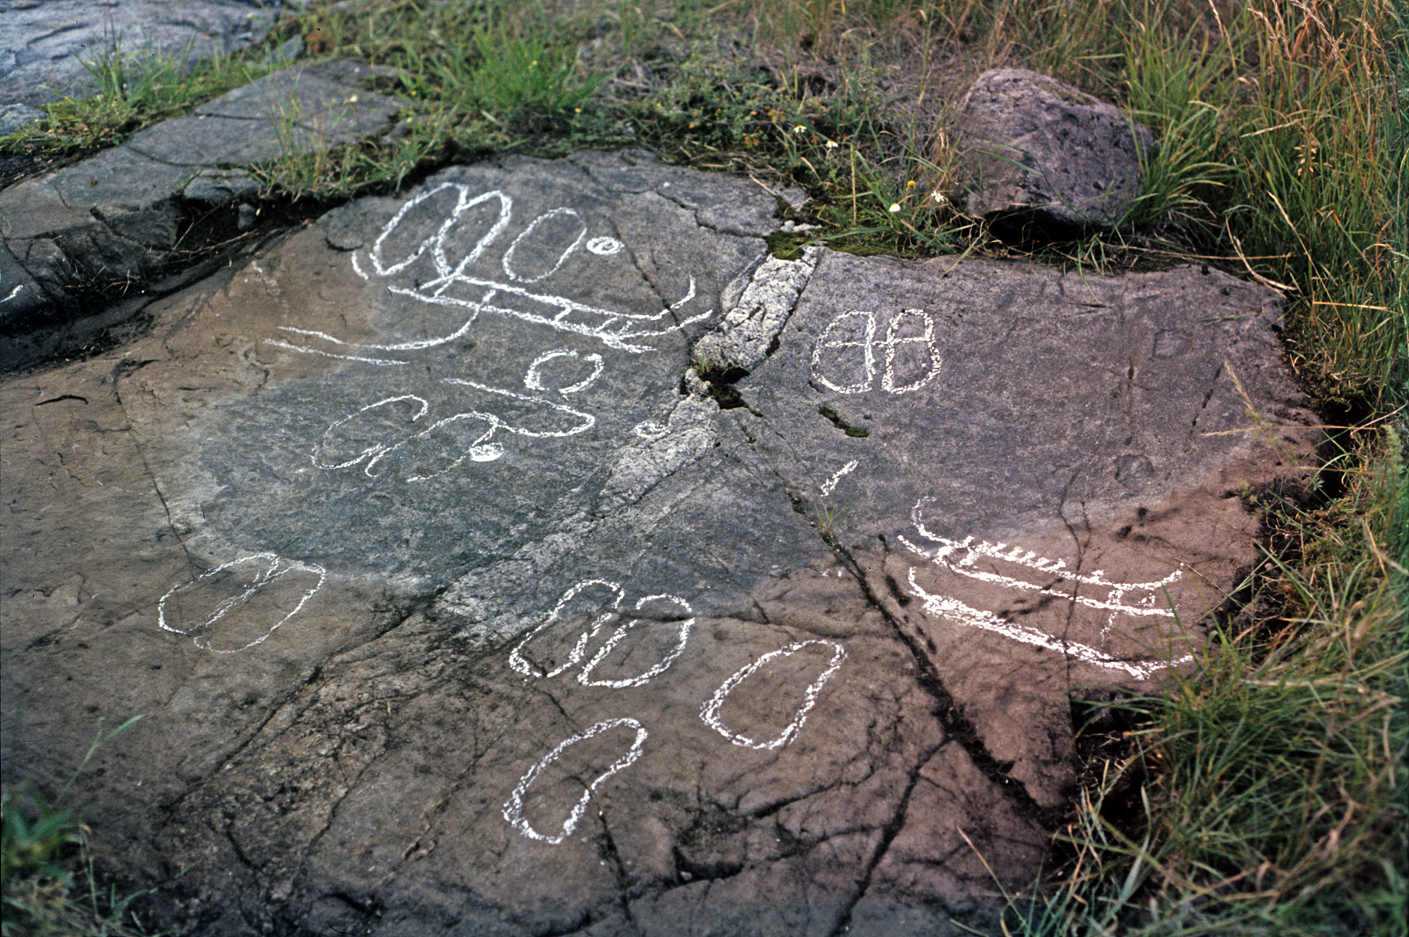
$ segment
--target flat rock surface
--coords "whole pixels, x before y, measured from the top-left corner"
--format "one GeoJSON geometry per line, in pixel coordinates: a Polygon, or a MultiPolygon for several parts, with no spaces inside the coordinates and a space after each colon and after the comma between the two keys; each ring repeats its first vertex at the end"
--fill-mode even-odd
{"type": "Polygon", "coordinates": [[[106,289],[139,296],[171,270],[183,234],[193,224],[218,225],[222,214],[237,217],[241,201],[249,212],[263,188],[249,167],[278,159],[321,152],[387,131],[402,103],[367,88],[367,81],[390,70],[345,60],[334,60],[277,71],[196,108],[192,113],[146,128],[119,145],[57,172],[24,180],[0,191],[0,335],[7,341],[6,366],[38,360],[71,336],[112,326],[115,314],[94,314],[92,296],[106,289]]]}
{"type": "Polygon", "coordinates": [[[105,53],[153,54],[179,60],[192,60],[228,53],[264,38],[281,3],[232,0],[112,0],[99,4],[86,0],[0,0],[0,105],[38,105],[92,90],[93,80],[84,63],[92,63],[105,53]]]}
{"type": "Polygon", "coordinates": [[[208,282],[155,304],[149,334],[107,355],[6,379],[3,695],[5,775],[62,784],[104,720],[146,718],[102,747],[77,786],[104,803],[89,825],[126,883],[158,888],[148,907],[158,924],[189,934],[952,934],[993,927],[1001,893],[1033,882],[1074,782],[1070,699],[1100,687],[1156,688],[1169,667],[1195,667],[1208,618],[1251,558],[1255,527],[1235,492],[1286,471],[1314,439],[1313,420],[1280,368],[1274,293],[1193,267],[1115,278],[986,261],[908,263],[814,251],[794,263],[766,258],[775,200],[748,181],[675,169],[637,152],[519,159],[447,169],[401,197],[353,201],[208,282]]]}

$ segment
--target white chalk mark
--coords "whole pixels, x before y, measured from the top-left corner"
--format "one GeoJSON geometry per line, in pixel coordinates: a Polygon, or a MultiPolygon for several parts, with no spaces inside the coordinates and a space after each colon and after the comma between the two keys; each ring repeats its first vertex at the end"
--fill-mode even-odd
{"type": "MultiPolygon", "coordinates": [[[[464,336],[480,311],[512,317],[601,341],[609,348],[638,354],[653,349],[642,342],[708,319],[712,309],[676,322],[673,315],[697,295],[693,276],[684,297],[665,308],[645,313],[624,312],[577,302],[566,297],[533,292],[518,284],[539,282],[559,270],[586,237],[587,224],[574,209],[559,207],[542,214],[511,242],[500,263],[508,282],[471,276],[466,271],[508,226],[513,206],[512,198],[497,190],[472,196],[469,185],[447,182],[421,193],[403,205],[382,230],[367,255],[374,276],[387,277],[399,274],[428,253],[435,276],[415,280],[413,287],[387,286],[390,292],[438,305],[471,309],[473,314],[452,334],[417,342],[377,345],[345,342],[321,332],[289,329],[299,334],[349,347],[385,350],[420,350],[452,341],[464,336]],[[542,224],[561,218],[573,218],[579,223],[576,235],[546,272],[535,276],[523,276],[514,269],[515,252],[542,224]],[[453,188],[457,199],[447,219],[431,234],[418,241],[405,256],[391,262],[384,257],[388,240],[418,206],[453,188]],[[473,207],[497,200],[499,211],[495,221],[462,259],[452,265],[446,242],[460,218],[473,207]],[[483,292],[476,298],[465,298],[452,292],[466,289],[483,292]],[[501,294],[515,306],[493,305],[490,301],[501,294]],[[661,323],[661,328],[649,329],[646,323],[661,323]]],[[[624,245],[612,237],[596,237],[587,242],[588,251],[601,257],[617,253],[624,245]]],[[[364,278],[370,278],[354,251],[351,260],[355,273],[364,278]]]]}
{"type": "Polygon", "coordinates": [[[558,745],[523,776],[502,808],[502,816],[512,827],[526,837],[556,845],[571,835],[592,797],[600,785],[615,774],[629,766],[639,758],[648,734],[640,722],[630,718],[616,718],[598,722],[583,732],[569,738],[558,745]],[[617,727],[633,728],[636,732],[634,741],[626,753],[592,781],[572,809],[556,835],[544,834],[533,828],[523,815],[524,808],[523,797],[542,771],[560,757],[565,750],[575,743],[592,738],[601,733],[617,727]]]}
{"type": "Polygon", "coordinates": [[[625,596],[620,584],[598,579],[591,579],[576,584],[567,590],[547,618],[530,632],[510,653],[509,662],[512,669],[525,676],[544,677],[555,677],[580,662],[590,641],[598,632],[603,624],[611,618],[625,596]],[[615,595],[608,611],[598,616],[587,631],[583,632],[569,654],[567,661],[551,671],[543,671],[537,668],[523,656],[523,649],[532,639],[558,621],[569,602],[585,589],[595,585],[605,586],[615,595]]]}
{"type": "Polygon", "coordinates": [[[264,343],[296,352],[316,354],[336,359],[368,363],[383,366],[392,366],[408,364],[406,360],[386,359],[380,359],[348,355],[342,355],[318,349],[309,348],[295,345],[275,339],[265,339],[264,343]]]}
{"type": "MultiPolygon", "coordinates": [[[[657,337],[707,319],[715,311],[710,309],[693,317],[652,330],[636,326],[638,322],[670,320],[670,314],[696,297],[695,279],[691,276],[686,294],[665,309],[648,313],[626,313],[580,303],[565,297],[533,293],[513,285],[460,275],[422,284],[417,290],[392,286],[387,289],[394,294],[409,296],[432,304],[469,308],[479,312],[505,316],[598,340],[611,349],[635,353],[653,350],[652,346],[633,344],[629,341],[657,337]],[[556,310],[552,315],[490,304],[489,300],[500,292],[556,310]],[[471,301],[444,294],[445,290],[456,283],[491,290],[484,298],[471,301]],[[567,318],[575,314],[599,321],[594,323],[574,321],[567,318]],[[426,292],[434,286],[435,292],[426,292]]],[[[430,342],[437,345],[452,340],[452,336],[430,342]]]]}
{"type": "Polygon", "coordinates": [[[941,545],[933,550],[919,547],[901,536],[900,540],[912,551],[960,575],[1018,590],[1033,591],[1096,609],[1142,617],[1174,617],[1174,611],[1157,604],[1164,589],[1181,578],[1183,571],[1176,569],[1160,580],[1141,583],[1120,582],[1108,579],[1102,569],[1087,574],[1068,569],[1064,561],[1047,559],[1021,548],[975,540],[972,536],[960,542],[934,534],[925,527],[921,517],[924,506],[933,499],[927,496],[918,500],[912,511],[912,521],[921,535],[941,545]],[[980,557],[1109,590],[1101,597],[1075,595],[1036,583],[975,568],[980,557]],[[1135,605],[1125,600],[1127,593],[1142,593],[1147,595],[1135,605]],[[961,552],[965,555],[956,560],[951,558],[961,552]]]}
{"type": "Polygon", "coordinates": [[[906,309],[892,316],[884,343],[885,349],[885,363],[881,381],[883,389],[895,395],[907,393],[920,389],[936,377],[940,370],[942,361],[934,339],[934,324],[932,318],[921,309],[906,309]],[[896,384],[896,360],[897,350],[908,344],[923,345],[921,352],[928,365],[920,376],[907,384],[896,384]],[[919,336],[901,336],[907,316],[917,318],[923,322],[923,331],[919,336]]]}
{"type": "Polygon", "coordinates": [[[24,284],[21,284],[14,287],[6,297],[2,300],[0,302],[9,302],[24,289],[24,284]]]}
{"type": "Polygon", "coordinates": [[[668,425],[658,420],[650,419],[637,424],[633,429],[635,435],[650,442],[663,437],[669,430],[668,425]]]}
{"type": "Polygon", "coordinates": [[[591,239],[586,246],[588,251],[599,256],[610,256],[619,252],[624,246],[620,241],[610,237],[603,236],[591,239]]]}
{"type": "Polygon", "coordinates": [[[837,393],[854,394],[871,390],[877,380],[876,346],[883,349],[883,366],[880,377],[880,388],[896,396],[921,389],[940,373],[942,361],[935,339],[933,319],[921,309],[906,309],[892,314],[883,339],[876,339],[877,325],[876,313],[870,311],[854,310],[836,315],[815,342],[811,359],[812,375],[818,382],[837,393]],[[917,373],[907,384],[899,382],[898,371],[917,373]],[[901,356],[908,346],[918,346],[919,358],[909,355],[901,356]],[[838,379],[853,378],[849,383],[837,383],[827,376],[829,372],[838,379]],[[858,353],[861,366],[858,373],[855,366],[858,353]],[[919,334],[905,334],[914,332],[914,326],[920,326],[919,334]],[[915,360],[923,361],[923,366],[915,367],[915,360]]]}
{"type": "Polygon", "coordinates": [[[559,438],[577,435],[591,428],[596,422],[595,416],[553,401],[497,388],[458,378],[445,378],[442,383],[473,388],[482,392],[531,404],[538,408],[547,408],[567,415],[572,421],[571,428],[560,430],[533,430],[520,426],[512,425],[493,414],[468,411],[461,415],[481,417],[492,423],[496,430],[501,428],[510,433],[530,438],[559,438]]]}
{"type": "Polygon", "coordinates": [[[921,599],[923,608],[928,615],[947,618],[960,624],[974,627],[1024,643],[1056,651],[1085,662],[1108,669],[1122,670],[1139,679],[1147,679],[1169,666],[1178,666],[1192,661],[1192,654],[1164,662],[1152,662],[1144,663],[1119,660],[1093,647],[1065,640],[1002,618],[991,612],[975,609],[951,597],[928,593],[916,583],[914,567],[909,570],[909,581],[912,594],[921,599]]]}
{"type": "Polygon", "coordinates": [[[640,612],[646,604],[655,600],[663,600],[679,606],[688,617],[680,619],[677,643],[664,658],[642,674],[633,678],[617,680],[588,680],[589,676],[623,639],[631,628],[642,619],[634,619],[629,623],[620,625],[578,676],[578,682],[585,686],[620,688],[642,686],[666,670],[683,654],[694,622],[693,609],[684,599],[663,593],[644,597],[636,603],[635,610],[640,612]]]}
{"type": "Polygon", "coordinates": [[[433,479],[459,467],[467,461],[488,462],[501,458],[504,453],[502,444],[491,441],[491,437],[500,424],[496,425],[497,418],[492,414],[470,411],[455,414],[435,422],[419,433],[383,448],[375,454],[363,470],[369,478],[377,478],[387,469],[382,460],[395,453],[399,461],[414,461],[414,457],[427,450],[447,453],[433,471],[407,471],[404,477],[406,481],[415,482],[433,479]],[[467,434],[458,424],[469,421],[478,421],[489,426],[467,443],[463,438],[467,434]]]}
{"type": "MultiPolygon", "coordinates": [[[[543,353],[531,363],[525,374],[524,382],[526,387],[536,390],[545,390],[550,389],[542,383],[541,367],[549,361],[562,357],[578,358],[578,352],[566,349],[559,349],[543,353]]],[[[582,357],[581,359],[594,365],[594,369],[588,377],[576,383],[558,389],[559,394],[577,393],[589,387],[604,371],[604,362],[600,355],[593,353],[582,357]]]]}
{"type": "Polygon", "coordinates": [[[726,680],[701,708],[700,716],[705,725],[713,729],[735,745],[757,750],[775,750],[793,741],[801,731],[808,714],[815,704],[819,694],[832,675],[836,673],[846,656],[844,648],[839,643],[818,639],[812,639],[794,643],[764,655],[726,680]],[[804,692],[803,701],[791,721],[776,738],[767,742],[760,742],[729,730],[721,721],[719,713],[728,695],[743,681],[773,659],[792,654],[812,645],[825,645],[834,649],[828,665],[804,692]]]}
{"type": "Polygon", "coordinates": [[[859,464],[859,460],[851,460],[834,474],[828,481],[824,482],[819,491],[823,497],[829,496],[835,489],[841,478],[853,471],[859,464]]]}
{"type": "MultiPolygon", "coordinates": [[[[960,542],[935,534],[926,527],[921,514],[932,497],[919,498],[912,510],[912,522],[922,535],[940,546],[924,549],[900,535],[899,540],[914,553],[955,574],[1017,591],[1036,593],[1109,613],[1102,626],[1101,639],[1104,645],[1118,616],[1176,619],[1175,611],[1168,606],[1165,590],[1183,575],[1178,568],[1159,580],[1147,582],[1120,582],[1108,578],[1103,570],[1086,573],[1067,568],[1065,561],[1048,559],[1021,547],[978,540],[971,536],[960,542]],[[1084,595],[1056,587],[1067,580],[1101,590],[1095,595],[1084,595]],[[1034,581],[1033,571],[1054,582],[1034,581]],[[994,567],[1008,571],[1010,575],[992,571],[994,567]],[[989,569],[980,568],[981,560],[989,569]]],[[[952,597],[930,594],[917,585],[913,566],[908,573],[912,593],[921,598],[926,612],[1033,645],[1059,651],[1097,666],[1121,670],[1143,679],[1165,667],[1190,662],[1191,654],[1165,663],[1137,663],[1119,660],[1099,649],[1062,639],[971,607],[952,597]]]]}
{"type": "MultiPolygon", "coordinates": [[[[289,326],[279,326],[281,331],[307,336],[350,348],[368,349],[386,351],[416,351],[439,346],[456,340],[466,335],[475,321],[480,310],[476,307],[473,314],[467,319],[452,333],[434,338],[387,344],[347,342],[321,331],[301,329],[289,326]]],[[[307,349],[286,345],[296,350],[318,353],[313,349],[307,349]]],[[[491,291],[485,298],[486,303],[495,294],[491,291]]]]}
{"type": "MultiPolygon", "coordinates": [[[[430,407],[424,398],[410,394],[384,398],[330,424],[310,456],[316,468],[328,470],[343,469],[367,459],[363,471],[370,479],[381,476],[393,459],[408,464],[428,457],[433,470],[407,470],[404,479],[413,483],[436,478],[469,461],[490,463],[504,456],[504,446],[493,438],[499,431],[528,438],[560,438],[580,434],[595,425],[596,416],[553,401],[455,378],[446,378],[444,384],[470,388],[498,399],[501,406],[523,408],[526,403],[530,417],[537,411],[551,414],[547,428],[512,422],[495,413],[477,409],[466,409],[438,420],[408,436],[405,427],[421,420],[430,407]],[[335,448],[337,431],[360,416],[381,408],[412,400],[417,404],[414,415],[400,418],[399,425],[388,425],[366,434],[361,449],[350,456],[345,451],[330,458],[326,454],[335,448]]],[[[564,390],[570,392],[590,384],[602,370],[599,356],[589,355],[584,359],[596,365],[591,377],[564,390]]],[[[537,383],[540,375],[532,365],[525,383],[537,383]]]]}
{"type": "Polygon", "coordinates": [[[387,277],[401,272],[430,249],[436,271],[445,277],[453,273],[445,253],[445,242],[452,228],[464,213],[475,206],[498,199],[500,209],[496,221],[486,233],[479,238],[472,249],[460,262],[456,270],[461,270],[479,257],[490,243],[498,237],[508,225],[512,209],[512,200],[500,191],[489,191],[469,199],[469,186],[448,181],[432,189],[424,191],[403,205],[380,233],[368,254],[377,276],[387,277]],[[421,240],[410,254],[390,266],[384,264],[382,255],[385,243],[409,213],[422,203],[453,187],[457,193],[457,202],[451,213],[433,234],[421,240]]]}
{"type": "Polygon", "coordinates": [[[837,315],[818,338],[812,353],[812,372],[818,381],[833,391],[844,394],[853,394],[868,390],[874,377],[874,347],[875,318],[874,313],[862,311],[849,311],[837,315]],[[839,385],[833,383],[819,372],[823,369],[820,361],[825,350],[859,348],[863,357],[862,380],[849,384],[839,385]],[[864,322],[864,330],[860,338],[831,337],[834,332],[844,331],[849,321],[858,317],[864,322]]]}
{"type": "Polygon", "coordinates": [[[384,399],[363,407],[351,414],[329,425],[312,453],[312,460],[315,467],[327,470],[334,470],[349,467],[369,457],[384,452],[387,447],[384,443],[374,442],[352,458],[337,462],[330,462],[323,458],[325,453],[333,447],[335,431],[360,416],[382,407],[406,401],[413,401],[419,405],[414,414],[404,422],[413,423],[419,420],[428,411],[429,405],[425,399],[414,395],[401,395],[384,399]]]}
{"type": "Polygon", "coordinates": [[[469,420],[481,420],[488,428],[465,446],[463,455],[431,473],[407,474],[407,481],[421,481],[437,477],[463,464],[466,460],[483,462],[496,460],[503,455],[503,445],[491,439],[501,429],[508,433],[529,438],[561,438],[583,433],[596,423],[595,416],[554,402],[476,383],[463,379],[447,378],[442,383],[468,387],[503,398],[528,403],[537,408],[557,411],[568,416],[573,424],[566,429],[537,430],[511,424],[494,413],[477,410],[466,410],[440,420],[418,434],[386,447],[375,455],[365,468],[365,474],[374,478],[382,473],[381,461],[409,446],[424,442],[454,424],[469,420]]]}
{"type": "Polygon", "coordinates": [[[305,573],[317,575],[317,582],[303,594],[295,607],[276,622],[261,636],[239,648],[225,650],[211,647],[207,636],[202,634],[195,638],[196,646],[214,653],[233,653],[247,649],[263,642],[276,630],[299,612],[324,583],[327,571],[321,566],[283,559],[276,554],[266,552],[243,557],[210,569],[192,581],[173,587],[158,601],[158,624],[161,629],[180,634],[187,634],[196,629],[213,625],[236,608],[247,603],[257,592],[291,573],[305,573]],[[166,609],[168,601],[179,592],[188,591],[225,570],[252,562],[267,563],[266,567],[258,572],[252,585],[221,603],[195,628],[179,629],[167,624],[166,609]]]}
{"type": "MultiPolygon", "coordinates": [[[[512,669],[525,676],[542,677],[555,677],[580,663],[590,643],[599,633],[605,624],[617,617],[624,595],[620,583],[597,579],[577,583],[566,591],[547,618],[537,626],[510,652],[509,662],[512,669]],[[523,651],[529,642],[560,620],[569,603],[584,590],[592,586],[604,586],[611,591],[613,598],[606,610],[594,618],[589,628],[580,635],[564,662],[550,671],[537,667],[524,656],[523,651]]],[[[632,610],[640,612],[651,602],[662,601],[675,605],[684,612],[679,619],[677,640],[669,652],[651,668],[636,677],[613,680],[590,680],[593,672],[624,639],[632,628],[644,619],[636,615],[621,623],[577,676],[578,682],[585,686],[620,688],[642,686],[669,668],[684,652],[695,618],[691,605],[680,597],[666,594],[656,594],[639,598],[632,610]]]]}
{"type": "Polygon", "coordinates": [[[515,238],[502,258],[502,267],[506,275],[512,280],[530,283],[541,281],[557,271],[583,241],[586,236],[587,226],[579,213],[570,208],[560,207],[547,212],[537,218],[515,238]],[[511,265],[514,254],[524,239],[528,237],[544,222],[560,216],[570,216],[576,219],[580,228],[579,233],[570,245],[562,251],[553,267],[540,275],[532,277],[524,277],[514,271],[511,265]]]}

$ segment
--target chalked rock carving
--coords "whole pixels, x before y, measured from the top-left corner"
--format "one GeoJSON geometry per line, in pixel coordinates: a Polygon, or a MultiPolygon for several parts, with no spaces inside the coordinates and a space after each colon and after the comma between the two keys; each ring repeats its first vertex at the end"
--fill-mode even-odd
{"type": "Polygon", "coordinates": [[[668,669],[683,653],[695,620],[688,602],[676,596],[661,594],[642,597],[635,602],[630,612],[624,614],[619,610],[624,597],[620,584],[603,580],[586,580],[571,587],[563,596],[548,617],[531,631],[509,654],[509,663],[513,670],[527,676],[555,677],[583,661],[589,648],[606,625],[616,620],[617,626],[576,675],[582,685],[618,688],[643,686],[668,669]],[[616,679],[601,677],[595,671],[631,633],[631,628],[661,624],[668,633],[668,650],[640,674],[616,679]],[[563,663],[535,664],[524,650],[542,633],[557,637],[554,632],[562,630],[562,623],[574,619],[568,610],[585,604],[590,610],[591,624],[563,654],[560,639],[557,653],[564,658],[563,663]],[[600,604],[592,604],[579,596],[611,597],[611,601],[599,615],[600,604]]]}
{"type": "MultiPolygon", "coordinates": [[[[791,742],[800,732],[822,689],[839,668],[846,656],[843,645],[822,639],[796,642],[764,655],[726,680],[702,707],[700,715],[703,722],[735,745],[760,750],[775,750],[791,742]],[[807,685],[790,721],[772,739],[760,741],[730,730],[723,721],[721,711],[733,690],[758,672],[773,665],[776,659],[796,655],[810,646],[830,651],[829,659],[814,681],[807,685]]],[[[765,677],[759,677],[759,682],[767,682],[765,677]]]]}
{"type": "Polygon", "coordinates": [[[242,558],[213,568],[189,583],[174,587],[163,596],[157,606],[158,626],[164,630],[179,634],[194,635],[196,646],[218,653],[232,653],[248,649],[264,642],[281,626],[297,615],[322,586],[327,572],[319,566],[286,560],[269,552],[242,558]]]}
{"type": "Polygon", "coordinates": [[[1315,435],[1277,356],[1274,294],[1197,267],[1113,278],[986,261],[911,263],[811,249],[798,262],[766,257],[775,204],[751,182],[681,170],[629,152],[585,153],[554,162],[514,158],[445,170],[401,197],[356,199],[207,282],[148,306],[150,332],[108,353],[5,380],[6,590],[1,612],[5,720],[3,770],[65,776],[91,743],[93,718],[147,717],[96,753],[85,791],[111,805],[91,822],[125,882],[156,889],[148,909],[155,928],[220,937],[278,933],[535,933],[944,935],[997,929],[998,889],[1030,886],[1072,784],[1070,697],[1095,685],[1152,686],[1199,655],[1200,621],[1249,559],[1256,526],[1228,491],[1284,472],[1315,435]],[[721,410],[692,365],[740,372],[737,406],[721,410]]]}
{"type": "Polygon", "coordinates": [[[634,763],[641,755],[648,733],[640,723],[630,717],[602,721],[561,743],[531,768],[518,783],[503,808],[503,818],[524,836],[556,846],[573,833],[597,788],[613,775],[634,763]],[[573,805],[561,826],[555,833],[543,833],[534,828],[525,817],[525,798],[539,776],[574,745],[616,728],[634,730],[634,738],[626,752],[590,782],[581,796],[573,805]]]}
{"type": "Polygon", "coordinates": [[[612,237],[600,236],[587,240],[588,224],[574,208],[555,207],[533,219],[504,249],[497,266],[481,257],[508,229],[513,213],[513,199],[499,191],[473,193],[468,185],[446,182],[414,197],[385,225],[362,261],[354,251],[352,265],[364,280],[395,278],[413,285],[400,285],[393,279],[387,290],[414,299],[466,313],[459,327],[443,335],[395,343],[350,343],[321,332],[288,327],[282,329],[308,346],[274,340],[283,347],[383,365],[405,362],[400,358],[364,357],[373,354],[405,354],[450,343],[466,336],[480,314],[500,315],[599,340],[605,347],[637,354],[652,349],[647,340],[706,320],[715,310],[697,311],[681,321],[674,314],[696,301],[696,282],[691,276],[686,293],[664,308],[644,313],[597,306],[539,290],[535,285],[553,275],[583,246],[587,253],[606,257],[618,253],[623,245],[612,237]],[[402,232],[418,218],[440,220],[432,235],[413,243],[402,232]],[[336,350],[319,349],[313,342],[320,341],[336,350]]]}
{"type": "MultiPolygon", "coordinates": [[[[921,535],[939,545],[927,548],[900,537],[900,542],[916,554],[953,573],[1019,592],[1059,598],[1107,615],[1101,631],[1102,646],[1122,616],[1166,619],[1173,624],[1177,614],[1168,605],[1168,587],[1183,575],[1178,568],[1158,581],[1138,583],[1111,581],[1102,570],[1085,573],[1068,568],[1064,560],[1049,560],[1021,547],[978,541],[971,535],[960,542],[930,533],[920,515],[926,499],[920,500],[913,513],[914,523],[921,535]],[[1070,591],[1070,583],[1093,588],[1091,594],[1070,591]]],[[[1187,653],[1159,662],[1140,663],[1111,658],[1103,649],[1075,643],[1002,617],[990,611],[975,609],[952,597],[929,593],[917,583],[913,567],[908,577],[910,593],[921,599],[926,614],[945,617],[1028,644],[1053,650],[1097,666],[1124,671],[1137,678],[1148,679],[1166,667],[1191,663],[1192,655],[1187,653]]]]}

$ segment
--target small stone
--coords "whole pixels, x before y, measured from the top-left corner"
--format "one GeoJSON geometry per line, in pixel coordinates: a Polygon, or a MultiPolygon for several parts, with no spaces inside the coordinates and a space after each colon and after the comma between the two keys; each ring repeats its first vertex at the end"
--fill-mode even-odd
{"type": "Polygon", "coordinates": [[[1123,223],[1143,190],[1141,161],[1153,151],[1153,136],[1147,128],[1130,120],[1118,109],[1053,78],[1020,68],[984,71],[960,102],[948,128],[962,157],[964,210],[974,215],[1028,219],[1056,228],[1087,227],[1109,228],[1123,223]]]}

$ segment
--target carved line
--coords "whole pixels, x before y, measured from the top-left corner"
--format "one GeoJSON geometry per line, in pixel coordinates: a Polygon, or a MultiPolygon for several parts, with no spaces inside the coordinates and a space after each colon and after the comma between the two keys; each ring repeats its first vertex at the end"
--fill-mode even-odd
{"type": "Polygon", "coordinates": [[[840,666],[846,656],[844,648],[839,643],[818,639],[812,639],[794,643],[764,655],[730,677],[701,708],[700,715],[702,721],[735,745],[756,750],[776,750],[791,742],[800,732],[823,687],[840,666]],[[805,691],[803,701],[792,720],[775,739],[767,742],[760,742],[729,730],[722,722],[719,713],[729,693],[744,680],[772,659],[794,653],[811,645],[825,645],[834,649],[830,663],[805,691]]]}
{"type": "Polygon", "coordinates": [[[604,781],[633,763],[639,758],[648,733],[639,721],[629,718],[617,718],[602,721],[560,743],[546,756],[538,762],[523,776],[502,808],[503,818],[524,836],[553,845],[559,844],[572,833],[596,790],[604,781]],[[605,731],[620,726],[627,726],[637,730],[634,742],[626,754],[593,780],[573,807],[558,833],[550,836],[535,830],[523,816],[523,797],[541,772],[573,744],[589,739],[605,731]]]}

